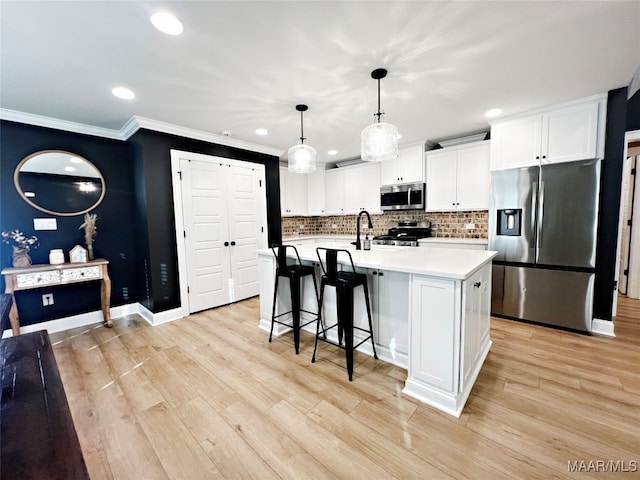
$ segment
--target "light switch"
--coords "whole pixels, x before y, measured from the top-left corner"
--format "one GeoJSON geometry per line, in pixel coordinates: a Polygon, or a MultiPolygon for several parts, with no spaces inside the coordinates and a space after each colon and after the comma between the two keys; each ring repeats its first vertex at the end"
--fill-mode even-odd
{"type": "Polygon", "coordinates": [[[34,218],[33,221],[34,226],[34,230],[57,230],[57,222],[56,218],[34,218]]]}

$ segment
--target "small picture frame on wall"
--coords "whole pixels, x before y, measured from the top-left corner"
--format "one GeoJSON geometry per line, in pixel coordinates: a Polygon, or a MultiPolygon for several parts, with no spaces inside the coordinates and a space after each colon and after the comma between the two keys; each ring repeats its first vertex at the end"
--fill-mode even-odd
{"type": "Polygon", "coordinates": [[[77,245],[71,249],[69,255],[71,263],[86,263],[88,260],[88,250],[79,245],[77,245]]]}

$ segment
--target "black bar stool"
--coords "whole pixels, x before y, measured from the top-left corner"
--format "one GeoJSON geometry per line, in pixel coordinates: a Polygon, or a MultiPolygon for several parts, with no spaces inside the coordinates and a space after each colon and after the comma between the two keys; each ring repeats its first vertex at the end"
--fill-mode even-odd
{"type": "Polygon", "coordinates": [[[314,363],[319,339],[326,342],[344,349],[346,358],[349,381],[353,379],[353,362],[355,349],[370,339],[373,350],[374,358],[378,359],[373,338],[371,313],[366,274],[357,273],[349,250],[339,249],[330,249],[319,247],[316,250],[323,272],[321,283],[316,334],[312,363],[314,363]],[[337,324],[326,327],[322,319],[322,307],[325,286],[331,286],[336,288],[337,313],[337,324]],[[359,286],[363,287],[368,318],[369,330],[353,325],[354,289],[359,286]],[[337,264],[339,253],[347,253],[351,266],[351,271],[339,271],[337,264]],[[354,346],[354,330],[358,330],[369,334],[365,338],[354,346]],[[327,338],[326,332],[337,327],[338,343],[333,342],[327,338]],[[320,253],[324,251],[324,261],[320,253]]]}
{"type": "Polygon", "coordinates": [[[296,354],[299,354],[299,349],[300,329],[316,320],[314,319],[304,324],[300,325],[300,312],[305,312],[314,315],[318,313],[301,309],[300,304],[300,291],[301,279],[306,276],[311,275],[314,284],[315,296],[317,300],[318,292],[314,266],[303,266],[297,250],[293,245],[281,245],[277,246],[273,246],[272,250],[277,260],[273,301],[271,329],[268,342],[272,341],[273,328],[276,323],[292,328],[294,337],[294,342],[296,354]],[[290,283],[291,303],[291,310],[275,316],[279,280],[280,276],[288,278],[290,283]],[[292,248],[295,253],[297,260],[297,264],[288,264],[287,250],[292,248]],[[283,322],[276,319],[280,317],[292,313],[292,319],[291,323],[283,322]]]}

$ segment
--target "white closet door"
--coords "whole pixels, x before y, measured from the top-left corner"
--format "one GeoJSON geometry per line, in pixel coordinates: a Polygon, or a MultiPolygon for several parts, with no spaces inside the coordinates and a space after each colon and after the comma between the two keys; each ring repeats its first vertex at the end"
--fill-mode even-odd
{"type": "Polygon", "coordinates": [[[231,167],[216,163],[193,160],[181,160],[183,196],[183,209],[185,232],[185,241],[189,291],[189,309],[190,313],[215,307],[231,302],[229,285],[230,273],[230,263],[229,258],[230,248],[223,244],[229,241],[229,231],[227,211],[227,171],[231,167]]]}
{"type": "Polygon", "coordinates": [[[227,168],[229,175],[227,175],[229,232],[231,261],[231,277],[234,284],[232,301],[236,301],[255,296],[259,293],[257,259],[256,250],[267,247],[262,242],[258,235],[261,223],[259,210],[260,178],[258,170],[250,168],[233,166],[227,168]]]}

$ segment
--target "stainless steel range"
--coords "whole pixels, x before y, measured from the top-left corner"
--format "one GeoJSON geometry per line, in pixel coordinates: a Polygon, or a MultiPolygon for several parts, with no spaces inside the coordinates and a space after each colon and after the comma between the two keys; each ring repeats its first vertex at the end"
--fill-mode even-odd
{"type": "Polygon", "coordinates": [[[372,243],[376,245],[411,246],[418,246],[418,240],[422,238],[426,238],[431,236],[431,223],[427,221],[423,222],[411,221],[403,221],[391,227],[388,231],[387,235],[377,236],[372,239],[372,243]]]}

